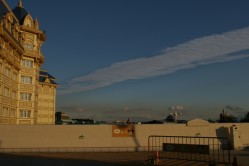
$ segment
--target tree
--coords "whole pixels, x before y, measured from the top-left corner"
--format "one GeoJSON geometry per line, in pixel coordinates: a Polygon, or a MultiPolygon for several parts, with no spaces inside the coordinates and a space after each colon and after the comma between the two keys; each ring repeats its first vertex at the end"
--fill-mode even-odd
{"type": "Polygon", "coordinates": [[[244,116],[246,117],[241,118],[240,122],[249,122],[249,112],[244,116]]]}
{"type": "Polygon", "coordinates": [[[227,113],[225,113],[224,109],[220,115],[220,120],[219,118],[218,122],[222,123],[237,122],[238,120],[236,119],[238,118],[232,115],[227,115],[227,113]]]}
{"type": "Polygon", "coordinates": [[[175,116],[174,116],[171,114],[170,114],[166,117],[165,121],[168,122],[176,122],[176,120],[175,116]]]}

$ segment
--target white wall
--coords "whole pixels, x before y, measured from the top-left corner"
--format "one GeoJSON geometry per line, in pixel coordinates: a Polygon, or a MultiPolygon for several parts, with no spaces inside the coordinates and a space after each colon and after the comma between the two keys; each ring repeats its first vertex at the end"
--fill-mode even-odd
{"type": "Polygon", "coordinates": [[[25,149],[30,152],[33,147],[33,151],[37,151],[37,149],[44,150],[51,148],[55,151],[66,149],[66,151],[72,147],[72,151],[86,151],[87,149],[91,151],[91,148],[102,150],[106,150],[115,149],[120,152],[122,149],[129,150],[146,150],[148,143],[148,137],[151,135],[176,136],[195,136],[197,133],[200,136],[214,137],[221,136],[227,136],[230,132],[230,127],[235,124],[238,128],[240,135],[242,146],[249,146],[249,133],[247,132],[249,128],[249,123],[226,124],[220,123],[213,123],[208,126],[204,125],[194,125],[188,126],[185,124],[157,124],[135,125],[135,135],[132,137],[112,137],[112,125],[45,125],[41,126],[37,125],[0,125],[0,151],[22,151],[19,149],[25,149]]]}

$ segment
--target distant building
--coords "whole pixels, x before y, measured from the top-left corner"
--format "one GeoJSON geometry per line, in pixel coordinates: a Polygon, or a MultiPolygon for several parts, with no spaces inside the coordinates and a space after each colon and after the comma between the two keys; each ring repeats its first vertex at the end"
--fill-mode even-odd
{"type": "Polygon", "coordinates": [[[72,124],[95,124],[95,121],[92,119],[72,119],[72,124]]]}
{"type": "Polygon", "coordinates": [[[44,57],[41,51],[41,47],[46,38],[45,33],[39,29],[39,23],[37,19],[33,19],[31,15],[23,8],[22,1],[19,0],[18,6],[11,10],[7,3],[3,0],[0,0],[0,124],[27,124],[31,125],[36,124],[54,124],[55,120],[55,103],[56,89],[57,85],[54,77],[53,77],[45,71],[39,70],[44,62],[44,57]]]}
{"type": "Polygon", "coordinates": [[[56,93],[56,89],[57,85],[55,81],[55,78],[48,73],[44,70],[40,70],[39,75],[39,80],[38,93],[39,91],[38,100],[38,119],[37,124],[54,124],[55,122],[55,113],[56,93]]]}
{"type": "Polygon", "coordinates": [[[141,123],[143,124],[163,124],[163,121],[157,120],[151,120],[153,121],[143,122],[141,123]]]}
{"type": "Polygon", "coordinates": [[[56,112],[55,115],[55,124],[69,124],[73,123],[73,122],[67,114],[63,112],[56,112]]]}

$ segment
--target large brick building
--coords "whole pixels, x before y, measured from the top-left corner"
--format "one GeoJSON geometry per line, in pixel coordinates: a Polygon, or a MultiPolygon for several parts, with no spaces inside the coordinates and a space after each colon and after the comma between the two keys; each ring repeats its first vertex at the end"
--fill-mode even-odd
{"type": "Polygon", "coordinates": [[[41,47],[46,38],[45,33],[39,29],[39,24],[38,20],[33,18],[23,7],[21,0],[19,0],[18,6],[11,10],[7,3],[3,0],[0,0],[0,124],[55,124],[55,103],[56,89],[57,85],[55,81],[55,78],[45,71],[40,69],[44,61],[44,56],[41,51],[41,47]]]}

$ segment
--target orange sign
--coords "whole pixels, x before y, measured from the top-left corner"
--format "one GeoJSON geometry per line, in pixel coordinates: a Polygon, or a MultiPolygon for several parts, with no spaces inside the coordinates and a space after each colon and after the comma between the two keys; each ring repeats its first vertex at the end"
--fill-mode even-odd
{"type": "Polygon", "coordinates": [[[121,125],[123,126],[119,125],[113,125],[112,128],[112,136],[115,137],[133,137],[135,133],[134,130],[134,125],[121,125]]]}

